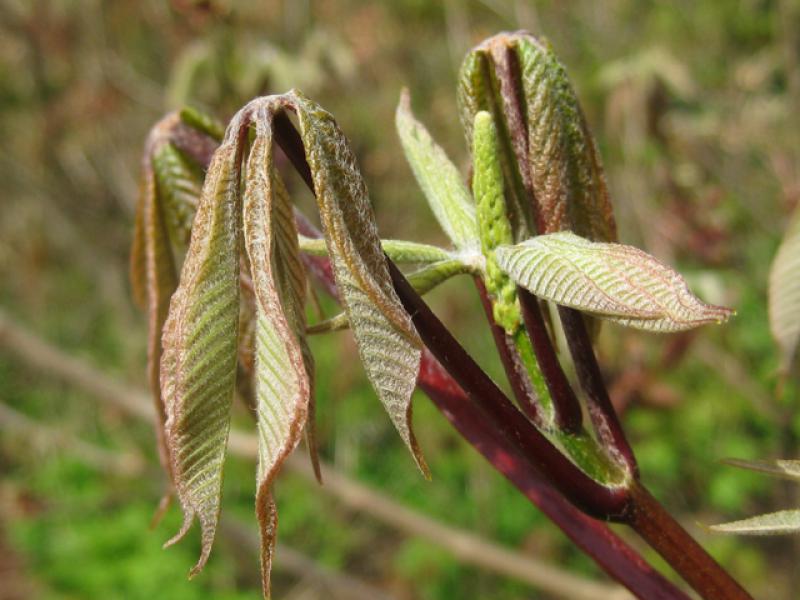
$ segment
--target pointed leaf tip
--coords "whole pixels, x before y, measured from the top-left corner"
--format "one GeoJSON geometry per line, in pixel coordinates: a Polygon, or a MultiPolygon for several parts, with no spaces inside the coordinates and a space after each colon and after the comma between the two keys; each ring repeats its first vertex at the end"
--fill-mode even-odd
{"type": "Polygon", "coordinates": [[[782,535],[800,532],[800,510],[784,510],[731,522],[710,526],[709,529],[716,532],[746,535],[782,535]]]}
{"type": "Polygon", "coordinates": [[[724,307],[705,304],[690,292],[684,279],[674,270],[637,248],[620,244],[590,242],[567,231],[536,237],[514,246],[498,247],[496,254],[499,266],[520,285],[539,297],[635,328],[657,332],[681,331],[709,323],[720,323],[726,321],[734,311],[724,307]]]}
{"type": "Polygon", "coordinates": [[[408,162],[438,222],[455,246],[460,249],[477,247],[478,235],[475,207],[472,199],[460,173],[441,147],[435,142],[429,132],[414,116],[411,109],[409,92],[404,87],[396,112],[396,127],[408,162]]]}
{"type": "Polygon", "coordinates": [[[255,372],[256,408],[259,434],[256,509],[261,537],[262,584],[265,597],[269,597],[270,573],[277,531],[277,508],[271,494],[272,483],[284,461],[299,442],[309,414],[312,410],[313,365],[305,337],[305,307],[306,285],[305,271],[299,256],[298,238],[289,196],[273,165],[272,134],[270,105],[256,112],[257,131],[247,165],[244,205],[244,225],[245,241],[256,299],[255,372]]]}
{"type": "Polygon", "coordinates": [[[204,565],[210,553],[219,514],[223,467],[229,430],[230,408],[235,388],[239,315],[239,249],[241,202],[239,196],[239,128],[243,125],[234,119],[224,142],[216,152],[210,164],[193,226],[191,241],[181,273],[179,285],[172,298],[162,337],[161,388],[167,416],[165,430],[177,492],[184,514],[182,530],[169,542],[173,543],[185,535],[195,516],[200,521],[202,549],[200,558],[190,574],[196,574],[204,565]]]}
{"type": "Polygon", "coordinates": [[[408,314],[394,291],[366,186],[349,143],[331,115],[299,93],[285,95],[287,106],[296,112],[307,161],[310,166],[328,252],[333,264],[334,277],[346,311],[367,376],[400,435],[424,474],[427,470],[412,430],[411,415],[411,396],[415,388],[421,359],[422,343],[408,314]]]}
{"type": "Polygon", "coordinates": [[[726,459],[721,462],[728,465],[739,468],[758,472],[786,479],[795,480],[800,480],[800,460],[787,460],[783,459],[769,460],[753,460],[731,459],[726,459]]]}

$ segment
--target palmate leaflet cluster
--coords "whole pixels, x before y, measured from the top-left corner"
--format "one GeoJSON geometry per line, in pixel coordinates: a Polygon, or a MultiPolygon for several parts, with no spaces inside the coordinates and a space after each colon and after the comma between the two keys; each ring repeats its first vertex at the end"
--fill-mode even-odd
{"type": "MultiPolygon", "coordinates": [[[[449,250],[402,241],[380,241],[365,184],[349,144],[331,115],[297,91],[252,100],[233,117],[220,140],[220,126],[192,111],[166,117],[155,129],[147,145],[132,265],[135,296],[149,313],[149,375],[158,408],[161,456],[184,512],[184,524],[171,543],[183,537],[196,516],[201,525],[202,553],[192,575],[208,560],[217,525],[231,405],[238,384],[254,404],[259,435],[256,508],[262,539],[262,577],[265,596],[269,594],[269,578],[278,518],[270,489],[280,466],[308,428],[312,460],[316,460],[313,438],[313,362],[305,339],[309,332],[350,326],[369,380],[422,473],[429,474],[411,427],[411,398],[419,371],[422,341],[393,288],[386,259],[423,266],[408,277],[420,294],[461,272],[480,276],[486,284],[496,319],[516,345],[542,404],[549,400],[524,328],[515,286],[520,285],[542,298],[631,326],[668,331],[726,319],[730,311],[706,305],[691,295],[679,275],[639,250],[613,243],[617,233],[596,149],[564,70],[549,48],[525,34],[500,34],[470,52],[462,69],[459,101],[474,162],[472,190],[410,109],[409,94],[403,93],[395,120],[407,159],[437,219],[455,247],[449,250]],[[276,120],[289,112],[295,117],[323,228],[324,244],[298,235],[291,199],[276,166],[276,120]],[[345,313],[310,329],[305,320],[307,280],[301,252],[328,255],[345,313]],[[503,70],[513,63],[521,69],[521,91],[508,90],[503,70]],[[638,269],[636,278],[628,281],[618,273],[638,269]],[[599,265],[596,257],[606,255],[615,259],[599,265]],[[506,104],[489,101],[498,94],[506,104]]],[[[603,453],[589,435],[579,431],[578,442],[563,450],[582,468],[603,453]]],[[[614,470],[587,471],[602,484],[617,480],[614,470]]]]}

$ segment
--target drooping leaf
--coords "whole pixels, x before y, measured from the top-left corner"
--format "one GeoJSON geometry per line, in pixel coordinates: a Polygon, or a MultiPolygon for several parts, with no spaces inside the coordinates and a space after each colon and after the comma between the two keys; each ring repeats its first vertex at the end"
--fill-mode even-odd
{"type": "Polygon", "coordinates": [[[711,526],[710,529],[717,532],[747,535],[780,535],[800,532],[800,510],[783,510],[737,521],[711,526]]]}
{"type": "Polygon", "coordinates": [[[305,314],[304,310],[306,286],[304,269],[300,259],[293,213],[288,196],[272,164],[272,134],[269,117],[261,107],[256,117],[257,131],[247,166],[244,203],[244,231],[256,298],[256,351],[255,380],[259,443],[256,504],[261,533],[262,582],[265,595],[269,596],[269,581],[277,524],[277,511],[271,492],[271,484],[281,465],[300,440],[309,412],[313,385],[311,356],[305,341],[305,314]]]}
{"type": "Polygon", "coordinates": [[[176,488],[184,514],[184,521],[180,531],[168,544],[174,543],[183,537],[197,516],[201,527],[202,553],[190,575],[196,574],[204,565],[210,553],[218,519],[223,467],[229,429],[231,401],[235,390],[239,317],[239,249],[241,202],[239,195],[242,136],[246,129],[241,119],[233,119],[227,131],[224,141],[215,153],[209,167],[194,223],[190,245],[181,273],[179,285],[172,298],[163,336],[164,349],[161,364],[161,388],[167,415],[166,429],[176,488]]]}
{"type": "Polygon", "coordinates": [[[460,249],[476,249],[478,241],[478,233],[474,204],[460,173],[448,158],[443,150],[433,139],[425,127],[416,119],[411,111],[409,93],[404,88],[396,113],[396,126],[406,157],[419,184],[438,222],[455,246],[460,249]]]}
{"type": "Polygon", "coordinates": [[[531,179],[538,207],[539,234],[568,230],[593,241],[612,242],[617,240],[616,226],[603,171],[597,150],[576,95],[563,66],[549,47],[530,35],[518,35],[513,43],[518,59],[526,106],[526,118],[531,179]]]}
{"type": "Polygon", "coordinates": [[[781,371],[787,374],[796,363],[800,341],[800,206],[795,212],[771,267],[769,278],[769,318],[771,332],[779,347],[781,356],[781,371]]]}
{"type": "Polygon", "coordinates": [[[297,114],[300,133],[311,172],[325,238],[334,268],[335,280],[353,331],[360,357],[370,381],[399,433],[414,457],[421,471],[427,476],[428,472],[411,427],[411,395],[415,387],[420,362],[422,343],[409,317],[394,290],[378,234],[374,215],[368,196],[366,186],[348,142],[331,115],[295,90],[279,98],[279,102],[297,114]]]}
{"type": "Polygon", "coordinates": [[[224,125],[212,117],[192,107],[188,106],[180,109],[180,119],[190,127],[204,133],[215,140],[221,141],[225,132],[224,125]]]}
{"type": "Polygon", "coordinates": [[[193,165],[171,143],[166,143],[155,151],[152,160],[160,200],[169,236],[175,250],[182,254],[188,245],[192,224],[201,192],[203,176],[198,166],[193,165]]]}
{"type": "Polygon", "coordinates": [[[569,232],[560,232],[536,237],[517,245],[498,248],[496,252],[498,263],[517,283],[538,297],[597,315],[624,325],[651,331],[666,332],[684,330],[708,323],[722,323],[733,313],[730,309],[703,303],[689,291],[685,281],[677,272],[641,250],[627,245],[593,242],[579,237],[569,232]]]}
{"type": "Polygon", "coordinates": [[[411,395],[415,389],[423,343],[395,292],[383,252],[367,190],[349,143],[330,114],[294,90],[283,97],[288,107],[296,112],[307,160],[311,170],[325,239],[333,264],[334,276],[354,334],[360,358],[368,377],[401,437],[408,447],[422,472],[427,476],[428,471],[411,428],[411,395]]]}
{"type": "MultiPolygon", "coordinates": [[[[167,316],[170,298],[178,284],[175,253],[176,245],[170,241],[170,202],[164,200],[170,193],[159,179],[158,165],[165,163],[157,158],[176,151],[171,145],[171,140],[179,126],[178,116],[172,112],[154,126],[148,137],[142,161],[142,180],[137,208],[133,246],[131,256],[131,280],[134,297],[138,304],[148,312],[148,379],[154,398],[157,418],[156,435],[161,462],[172,484],[173,475],[165,438],[166,413],[160,390],[160,362],[162,351],[161,332],[167,316]]],[[[163,500],[154,520],[159,519],[169,497],[169,491],[163,500]]],[[[195,186],[192,193],[199,195],[199,190],[195,186]]],[[[183,251],[185,243],[177,249],[183,251]]]]}
{"type": "Polygon", "coordinates": [[[161,331],[168,314],[170,298],[177,286],[178,280],[173,254],[151,163],[146,159],[141,187],[139,204],[142,216],[141,225],[137,224],[137,235],[141,237],[144,249],[134,251],[134,256],[143,250],[145,283],[144,290],[148,321],[147,371],[149,384],[154,397],[157,418],[156,429],[157,443],[161,462],[172,483],[173,476],[171,463],[166,445],[165,432],[166,412],[160,390],[160,362],[162,351],[161,331]]]}

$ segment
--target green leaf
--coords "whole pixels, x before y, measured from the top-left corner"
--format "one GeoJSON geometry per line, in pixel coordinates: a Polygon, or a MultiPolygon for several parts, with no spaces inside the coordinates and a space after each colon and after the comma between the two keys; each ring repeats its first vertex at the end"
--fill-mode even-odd
{"type": "MultiPolygon", "coordinates": [[[[160,361],[162,353],[161,332],[167,317],[170,299],[177,286],[178,280],[173,253],[169,238],[151,159],[147,155],[143,163],[143,173],[138,206],[134,248],[132,254],[132,275],[134,294],[146,309],[148,318],[147,371],[148,381],[153,394],[157,417],[156,434],[160,460],[172,485],[173,477],[171,463],[166,443],[164,427],[166,419],[166,412],[160,390],[160,361]]],[[[162,502],[163,507],[170,496],[168,491],[162,502]]]]}
{"type": "MultiPolygon", "coordinates": [[[[401,240],[381,240],[381,246],[383,250],[395,263],[431,263],[453,259],[453,254],[444,249],[431,245],[401,240]]],[[[316,256],[327,256],[328,251],[324,239],[310,238],[300,235],[299,242],[301,251],[316,256]]]]}
{"type": "Polygon", "coordinates": [[[744,469],[750,470],[767,474],[786,479],[795,480],[800,480],[800,460],[787,460],[779,459],[770,461],[754,460],[726,459],[724,462],[729,465],[744,469]]]}
{"type": "Polygon", "coordinates": [[[617,236],[613,212],[598,152],[578,100],[565,69],[549,46],[528,35],[518,35],[513,43],[519,62],[526,106],[526,115],[530,169],[534,193],[538,206],[538,232],[545,234],[569,229],[582,237],[597,241],[616,242],[617,236]]]}
{"type": "Polygon", "coordinates": [[[184,252],[188,244],[191,232],[191,228],[197,207],[197,203],[201,193],[203,176],[199,168],[191,163],[170,143],[166,143],[155,152],[152,160],[160,199],[171,242],[177,251],[184,252]]]}
{"type": "Polygon", "coordinates": [[[660,332],[668,332],[688,329],[708,323],[722,323],[733,313],[727,308],[705,304],[691,293],[682,277],[672,269],[639,249],[621,244],[590,242],[567,231],[536,237],[517,245],[498,248],[496,252],[498,263],[517,283],[539,297],[635,328],[660,332]]]}
{"type": "Polygon", "coordinates": [[[193,107],[188,106],[181,109],[179,114],[182,122],[192,128],[202,132],[217,141],[221,141],[225,132],[224,125],[211,116],[204,113],[193,107]]]}
{"type": "Polygon", "coordinates": [[[239,194],[241,154],[240,142],[244,129],[241,119],[235,118],[230,124],[223,142],[212,158],[194,222],[190,245],[181,273],[179,285],[172,299],[163,335],[164,350],[161,362],[161,388],[167,414],[166,431],[178,496],[184,513],[184,521],[180,532],[167,544],[172,544],[184,536],[196,516],[201,524],[202,555],[190,574],[195,575],[204,565],[210,553],[218,520],[223,467],[229,429],[231,401],[235,390],[239,317],[239,248],[241,205],[239,194]]]}
{"type": "Polygon", "coordinates": [[[274,100],[297,113],[300,132],[311,171],[325,239],[332,262],[335,280],[354,334],[360,357],[370,381],[399,433],[414,457],[421,471],[427,476],[428,471],[411,428],[411,395],[415,388],[421,357],[422,343],[408,315],[393,288],[365,183],[348,142],[331,115],[295,90],[274,100]]]}
{"type": "Polygon", "coordinates": [[[247,165],[244,201],[244,236],[255,290],[257,319],[256,334],[255,386],[259,441],[256,508],[261,531],[262,584],[265,595],[269,595],[269,579],[277,526],[277,513],[270,486],[283,462],[299,442],[310,411],[313,385],[313,364],[305,338],[305,307],[306,284],[304,268],[300,259],[293,212],[288,194],[273,167],[272,134],[267,114],[256,115],[257,133],[247,165]]]}
{"type": "Polygon", "coordinates": [[[458,170],[447,157],[443,149],[437,145],[423,125],[416,120],[411,110],[409,93],[404,88],[396,113],[396,126],[406,157],[419,184],[439,224],[456,247],[463,250],[474,250],[478,245],[478,232],[474,206],[468,190],[458,170]]]}
{"type": "Polygon", "coordinates": [[[800,530],[800,510],[784,510],[736,521],[712,526],[709,528],[716,532],[749,535],[778,535],[796,533],[800,530]]]}
{"type": "Polygon", "coordinates": [[[769,319],[771,332],[778,345],[781,356],[781,372],[788,373],[796,361],[800,339],[800,207],[797,207],[782,242],[774,259],[770,270],[768,295],[769,301],[769,319]]]}
{"type": "MultiPolygon", "coordinates": [[[[428,265],[407,275],[407,279],[418,294],[424,295],[452,277],[461,274],[475,274],[475,268],[456,259],[451,259],[428,265]]],[[[343,312],[323,321],[314,324],[307,329],[307,334],[321,334],[346,329],[350,326],[347,314],[343,312]]]]}
{"type": "Polygon", "coordinates": [[[498,266],[495,255],[495,249],[501,245],[513,244],[513,236],[510,222],[506,211],[503,178],[499,156],[500,152],[498,135],[490,113],[481,110],[475,117],[473,144],[473,159],[474,163],[473,192],[476,201],[481,248],[486,264],[485,285],[491,297],[494,320],[510,335],[514,335],[521,323],[515,284],[498,266]]]}
{"type": "Polygon", "coordinates": [[[532,189],[528,180],[526,137],[520,111],[521,90],[503,90],[497,71],[503,71],[508,65],[508,45],[517,35],[504,33],[490,38],[471,50],[465,58],[459,71],[457,95],[460,119],[465,132],[467,145],[471,153],[474,147],[473,132],[476,114],[481,111],[489,112],[497,129],[499,142],[498,159],[503,173],[508,214],[516,240],[529,237],[535,226],[532,208],[532,189]]]}

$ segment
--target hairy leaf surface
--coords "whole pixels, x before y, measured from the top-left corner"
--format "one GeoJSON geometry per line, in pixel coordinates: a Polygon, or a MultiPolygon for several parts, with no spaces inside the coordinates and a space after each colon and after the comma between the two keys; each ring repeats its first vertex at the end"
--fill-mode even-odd
{"type": "Polygon", "coordinates": [[[170,143],[166,143],[155,152],[152,160],[160,199],[169,236],[175,250],[181,253],[185,251],[189,241],[191,229],[202,187],[202,174],[198,166],[191,164],[185,156],[170,143]]]}
{"type": "Polygon", "coordinates": [[[519,62],[526,106],[526,120],[528,135],[529,166],[534,193],[538,206],[539,233],[545,234],[569,229],[582,237],[596,241],[615,242],[617,237],[613,212],[599,156],[578,100],[565,69],[550,48],[529,35],[518,35],[513,43],[519,62]]]}
{"type": "Polygon", "coordinates": [[[481,111],[489,111],[497,129],[499,141],[499,152],[497,158],[500,164],[505,182],[505,191],[508,214],[516,240],[528,238],[535,227],[532,205],[532,189],[527,167],[527,139],[520,109],[521,90],[510,90],[507,85],[504,94],[498,71],[507,71],[510,45],[516,34],[499,34],[483,42],[468,53],[459,71],[457,96],[461,123],[464,129],[468,148],[472,152],[474,147],[473,132],[476,114],[481,111]]]}
{"type": "Polygon", "coordinates": [[[500,154],[499,140],[496,127],[489,113],[485,111],[476,113],[473,138],[473,160],[474,164],[473,187],[477,208],[481,247],[486,263],[485,285],[492,298],[493,315],[495,322],[503,328],[508,335],[514,335],[521,323],[515,284],[508,275],[499,268],[495,255],[495,249],[502,245],[514,243],[510,222],[507,216],[502,172],[499,158],[500,154]]]}
{"type": "Polygon", "coordinates": [[[471,196],[458,170],[449,159],[442,148],[434,141],[425,127],[416,119],[411,111],[409,94],[407,90],[403,90],[396,112],[396,126],[406,157],[419,184],[438,222],[455,246],[460,249],[472,249],[478,246],[478,233],[475,209],[471,196]]]}
{"type": "Polygon", "coordinates": [[[160,361],[162,352],[161,331],[166,320],[171,296],[177,286],[178,278],[163,212],[156,187],[155,175],[148,160],[144,169],[140,203],[142,214],[141,234],[144,246],[145,286],[145,294],[148,319],[148,363],[147,367],[148,381],[153,394],[157,417],[156,430],[157,442],[161,461],[172,483],[173,477],[172,468],[166,444],[165,433],[166,412],[160,390],[160,361]]]}
{"type": "Polygon", "coordinates": [[[717,525],[710,527],[713,531],[746,535],[779,535],[800,532],[800,510],[783,510],[750,518],[717,525]]]}
{"type": "Polygon", "coordinates": [[[178,288],[172,298],[163,336],[164,351],[161,363],[161,387],[167,414],[166,431],[177,490],[184,514],[182,530],[168,543],[173,543],[183,537],[197,516],[201,526],[202,553],[191,574],[197,574],[209,557],[218,519],[223,467],[229,429],[230,409],[236,381],[237,347],[239,316],[239,244],[241,205],[239,190],[242,133],[246,131],[240,119],[233,119],[223,143],[215,153],[209,167],[193,228],[190,246],[182,269],[178,288]]]}
{"type": "Polygon", "coordinates": [[[287,107],[296,112],[308,163],[311,170],[325,238],[334,268],[334,276],[355,337],[360,357],[370,381],[398,431],[425,475],[428,471],[411,428],[411,399],[420,365],[422,342],[393,288],[365,183],[348,142],[331,115],[295,91],[282,97],[287,107]]]}
{"type": "Polygon", "coordinates": [[[255,379],[259,448],[256,504],[262,539],[262,573],[264,593],[269,595],[269,574],[274,550],[277,521],[276,507],[271,494],[271,484],[282,463],[299,441],[309,413],[313,385],[311,356],[305,341],[305,273],[299,254],[296,229],[290,201],[277,173],[273,172],[272,135],[269,119],[262,109],[256,119],[257,132],[248,163],[244,203],[244,226],[245,242],[250,262],[256,299],[256,352],[255,379]]]}
{"type": "Polygon", "coordinates": [[[787,374],[796,362],[800,340],[800,206],[796,210],[779,249],[772,263],[769,279],[769,318],[772,334],[779,347],[781,356],[781,370],[787,374]]]}
{"type": "MultiPolygon", "coordinates": [[[[153,394],[157,417],[156,432],[160,459],[172,484],[173,474],[165,437],[166,413],[160,390],[160,363],[162,351],[161,332],[167,317],[170,299],[178,284],[178,278],[176,270],[175,245],[170,240],[170,202],[164,199],[170,195],[171,178],[160,179],[159,167],[171,174],[170,169],[163,169],[166,162],[158,158],[178,152],[171,146],[171,139],[179,125],[178,116],[172,112],[154,126],[148,137],[142,161],[142,179],[137,209],[133,247],[131,257],[131,278],[134,297],[138,304],[147,310],[148,320],[148,380],[153,394]]],[[[200,190],[196,183],[197,173],[181,172],[187,178],[192,177],[192,192],[195,196],[194,200],[186,199],[187,203],[195,202],[200,190]]],[[[191,226],[192,208],[186,230],[191,226]]],[[[177,247],[181,251],[185,249],[185,242],[177,247]]],[[[162,507],[166,506],[167,495],[162,501],[162,507]]]]}
{"type": "Polygon", "coordinates": [[[535,237],[517,245],[498,248],[496,252],[498,263],[517,283],[539,297],[633,327],[651,331],[666,332],[684,330],[708,323],[725,321],[733,313],[730,309],[703,303],[689,291],[685,281],[677,272],[641,250],[627,245],[594,242],[578,237],[568,231],[535,237]]]}
{"type": "Polygon", "coordinates": [[[568,229],[594,241],[616,241],[616,227],[599,156],[578,100],[563,66],[549,47],[526,32],[498,33],[470,51],[460,69],[458,95],[461,119],[469,147],[473,146],[475,115],[481,111],[489,111],[496,126],[500,140],[498,156],[506,184],[506,200],[517,240],[522,238],[526,220],[529,230],[542,234],[568,229]]]}

